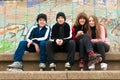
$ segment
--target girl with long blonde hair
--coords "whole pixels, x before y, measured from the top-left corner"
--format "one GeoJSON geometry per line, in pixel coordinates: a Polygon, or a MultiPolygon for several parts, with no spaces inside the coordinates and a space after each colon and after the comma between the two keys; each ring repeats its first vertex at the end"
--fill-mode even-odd
{"type": "MultiPolygon", "coordinates": [[[[110,48],[110,44],[108,39],[107,36],[107,31],[105,26],[100,24],[99,23],[98,18],[95,16],[93,15],[89,17],[89,26],[88,35],[90,36],[91,40],[94,50],[94,52],[96,52],[100,54],[101,54],[102,58],[102,62],[100,63],[101,67],[102,70],[106,70],[107,68],[107,64],[105,56],[105,52],[108,52],[110,48]]],[[[94,64],[90,66],[89,67],[90,70],[94,70],[95,69],[95,65],[94,64]]]]}

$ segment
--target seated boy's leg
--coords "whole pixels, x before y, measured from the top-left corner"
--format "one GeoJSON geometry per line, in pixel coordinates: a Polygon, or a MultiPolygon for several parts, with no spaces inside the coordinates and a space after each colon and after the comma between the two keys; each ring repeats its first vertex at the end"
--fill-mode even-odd
{"type": "Polygon", "coordinates": [[[17,49],[16,50],[14,56],[14,62],[18,61],[22,61],[22,58],[27,47],[27,43],[29,42],[26,41],[20,41],[20,42],[17,49]]]}
{"type": "Polygon", "coordinates": [[[23,70],[22,58],[25,51],[27,47],[27,41],[20,41],[20,42],[17,49],[16,50],[14,56],[14,62],[12,64],[8,65],[8,71],[10,71],[19,70],[17,71],[23,70]]]}
{"type": "Polygon", "coordinates": [[[40,47],[40,63],[39,67],[44,69],[45,68],[46,68],[45,62],[46,64],[46,59],[47,57],[45,51],[46,53],[46,46],[45,48],[46,42],[47,41],[40,41],[39,45],[40,47]]]}
{"type": "Polygon", "coordinates": [[[55,63],[54,56],[53,58],[54,54],[54,50],[53,43],[50,41],[49,40],[46,44],[46,52],[48,59],[49,63],[55,63]]]}
{"type": "Polygon", "coordinates": [[[75,42],[73,40],[69,40],[69,41],[66,46],[68,52],[68,56],[66,62],[69,62],[71,66],[73,65],[74,61],[75,49],[75,42]]]}
{"type": "Polygon", "coordinates": [[[56,64],[55,65],[54,54],[54,44],[50,41],[49,40],[46,44],[46,52],[48,59],[50,65],[49,66],[51,70],[55,70],[56,64]]]}

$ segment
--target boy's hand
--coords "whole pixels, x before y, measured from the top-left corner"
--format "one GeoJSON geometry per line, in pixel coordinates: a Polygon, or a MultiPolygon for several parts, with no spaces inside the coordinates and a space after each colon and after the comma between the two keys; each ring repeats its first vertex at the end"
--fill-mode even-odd
{"type": "Polygon", "coordinates": [[[27,45],[28,49],[33,42],[32,41],[32,40],[30,40],[27,45]]]}
{"type": "Polygon", "coordinates": [[[56,39],[56,41],[57,45],[61,46],[63,44],[63,40],[61,39],[56,39]]]}
{"type": "Polygon", "coordinates": [[[40,52],[40,47],[38,46],[39,45],[33,42],[32,44],[35,46],[36,53],[39,54],[40,52]]]}

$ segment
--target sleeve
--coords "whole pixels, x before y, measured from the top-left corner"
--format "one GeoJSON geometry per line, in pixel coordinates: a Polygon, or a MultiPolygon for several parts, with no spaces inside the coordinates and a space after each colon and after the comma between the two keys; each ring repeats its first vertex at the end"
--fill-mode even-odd
{"type": "Polygon", "coordinates": [[[66,27],[65,25],[66,31],[65,29],[66,33],[63,34],[67,34],[67,36],[62,40],[68,40],[72,38],[72,30],[70,28],[69,24],[66,23],[66,27]]]}
{"type": "Polygon", "coordinates": [[[29,30],[27,35],[26,36],[26,40],[29,42],[32,38],[34,28],[38,27],[37,26],[33,26],[33,28],[32,26],[30,30],[29,30]]]}
{"type": "Polygon", "coordinates": [[[73,26],[72,29],[72,38],[75,42],[77,40],[75,32],[75,28],[73,26]]]}
{"type": "Polygon", "coordinates": [[[50,36],[50,41],[55,42],[57,38],[56,39],[56,35],[55,37],[56,33],[55,24],[52,28],[50,36]]]}
{"type": "Polygon", "coordinates": [[[39,38],[33,38],[32,40],[42,41],[45,40],[49,39],[50,33],[50,27],[49,26],[45,26],[47,29],[44,36],[39,38]]]}
{"type": "Polygon", "coordinates": [[[98,39],[91,39],[91,40],[93,43],[101,41],[104,42],[105,40],[105,31],[104,26],[100,26],[100,38],[98,39]]]}
{"type": "Polygon", "coordinates": [[[63,44],[67,42],[68,40],[72,39],[72,30],[70,28],[69,24],[67,22],[66,25],[64,28],[65,28],[65,32],[64,33],[65,37],[63,39],[63,44]]]}

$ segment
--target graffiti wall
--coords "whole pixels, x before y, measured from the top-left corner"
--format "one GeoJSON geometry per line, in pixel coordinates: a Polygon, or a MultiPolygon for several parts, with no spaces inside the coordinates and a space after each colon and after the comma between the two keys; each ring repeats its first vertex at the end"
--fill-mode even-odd
{"type": "Polygon", "coordinates": [[[51,27],[55,22],[55,16],[57,12],[61,11],[65,12],[65,13],[67,17],[67,22],[72,26],[73,22],[74,23],[76,16],[79,12],[84,12],[88,14],[88,16],[93,14],[97,16],[99,19],[100,23],[105,24],[106,24],[108,33],[108,37],[110,41],[111,47],[111,51],[118,52],[120,52],[120,12],[120,0],[0,0],[0,53],[13,53],[16,49],[20,40],[24,40],[24,38],[27,32],[31,27],[32,26],[36,24],[36,16],[40,13],[46,13],[48,17],[48,23],[51,27]]]}

